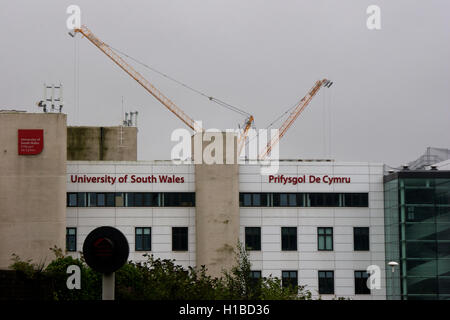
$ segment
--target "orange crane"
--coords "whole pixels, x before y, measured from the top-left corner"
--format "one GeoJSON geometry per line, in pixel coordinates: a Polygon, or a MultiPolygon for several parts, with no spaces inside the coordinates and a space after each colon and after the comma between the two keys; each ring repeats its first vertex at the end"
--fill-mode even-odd
{"type": "Polygon", "coordinates": [[[310,102],[312,99],[320,89],[321,87],[325,87],[329,88],[334,83],[326,79],[316,81],[315,85],[311,89],[306,96],[303,97],[279,129],[279,134],[269,141],[264,151],[260,153],[259,158],[261,160],[265,159],[272,149],[275,144],[277,144],[287,131],[310,102]]]}
{"type": "MultiPolygon", "coordinates": [[[[184,112],[172,101],[168,98],[159,90],[154,86],[130,65],[108,45],[95,36],[85,25],[84,25],[79,28],[75,28],[73,31],[68,33],[73,37],[78,33],[80,33],[88,39],[93,44],[98,48],[122,69],[143,87],[161,103],[190,128],[195,131],[199,131],[203,132],[203,128],[197,128],[195,121],[184,112]]],[[[254,119],[251,115],[246,121],[245,127],[238,139],[239,143],[238,150],[241,150],[245,142],[249,130],[254,119]]],[[[212,100],[211,96],[209,100],[212,100]]]]}

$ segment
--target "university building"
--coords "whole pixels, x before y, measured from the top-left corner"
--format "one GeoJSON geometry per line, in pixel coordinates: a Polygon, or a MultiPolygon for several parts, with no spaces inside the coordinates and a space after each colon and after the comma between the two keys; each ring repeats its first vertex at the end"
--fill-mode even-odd
{"type": "MultiPolygon", "coordinates": [[[[66,248],[71,255],[79,258],[84,240],[90,231],[100,226],[113,226],[122,231],[130,245],[130,260],[141,261],[146,253],[165,259],[173,259],[184,267],[205,265],[211,275],[217,276],[234,264],[234,252],[239,241],[246,246],[251,260],[253,277],[278,276],[284,285],[294,284],[305,285],[315,296],[324,298],[347,297],[354,299],[410,299],[428,277],[434,279],[435,287],[430,287],[430,298],[444,298],[449,285],[445,271],[449,266],[445,249],[448,239],[447,225],[439,218],[426,222],[441,230],[427,235],[435,234],[435,246],[427,249],[437,254],[424,262],[415,262],[420,280],[413,280],[410,255],[422,249],[408,245],[414,235],[424,242],[422,226],[410,227],[409,222],[401,219],[404,208],[413,206],[419,216],[420,205],[403,203],[401,198],[392,198],[394,194],[401,194],[403,172],[398,172],[395,179],[385,174],[383,163],[341,162],[326,160],[280,160],[278,173],[262,176],[260,164],[175,164],[169,160],[136,161],[136,127],[112,127],[106,128],[66,127],[65,115],[4,112],[0,115],[0,217],[0,268],[8,268],[12,253],[37,260],[50,257],[49,247],[55,245],[66,248]],[[366,286],[369,265],[378,269],[380,287],[371,289],[366,286]],[[20,149],[33,140],[39,152],[21,154],[20,149]],[[420,264],[441,266],[438,273],[423,273],[420,264]],[[398,262],[399,266],[393,273],[388,265],[390,261],[398,262]],[[18,242],[16,234],[25,234],[18,242]]],[[[448,200],[440,200],[431,206],[445,216],[448,200]]],[[[448,199],[448,183],[438,187],[442,199],[448,199]]],[[[406,199],[422,198],[421,191],[417,191],[406,199]]],[[[432,174],[449,174],[440,170],[432,174]]]]}

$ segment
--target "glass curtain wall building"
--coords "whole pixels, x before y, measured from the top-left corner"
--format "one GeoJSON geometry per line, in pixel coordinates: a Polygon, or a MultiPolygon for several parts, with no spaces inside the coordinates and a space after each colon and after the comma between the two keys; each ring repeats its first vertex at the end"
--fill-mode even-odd
{"type": "Polygon", "coordinates": [[[394,272],[389,266],[386,270],[387,299],[402,299],[406,300],[419,299],[429,299],[450,300],[450,171],[425,170],[415,171],[404,170],[384,176],[385,210],[385,228],[386,264],[392,261],[399,263],[394,272]]]}

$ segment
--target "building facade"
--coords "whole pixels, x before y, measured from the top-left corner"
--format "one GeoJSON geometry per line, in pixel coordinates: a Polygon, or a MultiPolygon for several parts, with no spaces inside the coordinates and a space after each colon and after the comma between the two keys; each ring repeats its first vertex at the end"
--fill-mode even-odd
{"type": "Polygon", "coordinates": [[[434,299],[446,300],[450,299],[450,171],[430,170],[404,170],[387,175],[384,179],[385,185],[386,262],[395,261],[399,263],[399,268],[393,272],[386,270],[387,298],[411,300],[416,299],[434,299]]]}
{"type": "MultiPolygon", "coordinates": [[[[385,299],[384,205],[383,188],[383,166],[379,164],[286,160],[281,162],[276,175],[261,175],[260,165],[239,165],[235,177],[236,181],[223,186],[223,195],[235,182],[239,189],[231,199],[216,198],[213,193],[197,194],[201,188],[222,192],[213,182],[214,188],[209,188],[210,179],[199,179],[196,165],[176,165],[169,161],[98,162],[88,161],[68,161],[67,169],[67,243],[72,255],[77,256],[88,233],[98,226],[108,225],[116,227],[124,233],[130,244],[130,260],[142,261],[146,253],[162,258],[175,259],[178,264],[186,266],[199,266],[198,247],[204,257],[217,257],[222,252],[220,246],[204,246],[204,241],[220,243],[226,238],[227,246],[223,246],[223,255],[228,256],[236,248],[238,240],[248,248],[254,277],[276,276],[283,280],[283,284],[294,283],[306,286],[316,298],[320,294],[323,298],[348,297],[355,299],[385,299]],[[367,289],[368,266],[377,266],[380,271],[380,288],[367,289]],[[226,201],[238,203],[238,224],[234,225],[226,214],[226,201]],[[199,224],[197,213],[202,211],[204,218],[213,217],[210,224],[199,224]],[[199,239],[199,234],[207,235],[208,239],[199,239]],[[209,232],[212,224],[215,229],[214,233],[209,232]]],[[[219,265],[213,268],[213,275],[220,275],[219,265]]]]}

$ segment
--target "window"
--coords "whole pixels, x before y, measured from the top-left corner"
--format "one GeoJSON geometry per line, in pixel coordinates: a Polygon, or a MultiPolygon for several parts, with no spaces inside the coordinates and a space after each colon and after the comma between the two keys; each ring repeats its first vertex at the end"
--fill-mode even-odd
{"type": "Polygon", "coordinates": [[[105,194],[106,196],[106,202],[105,206],[110,207],[115,207],[115,193],[107,193],[105,194]]]}
{"type": "Polygon", "coordinates": [[[366,193],[345,193],[344,196],[344,206],[347,207],[368,207],[368,194],[366,193]]]}
{"type": "Polygon", "coordinates": [[[195,193],[192,193],[186,192],[184,193],[163,193],[164,202],[164,206],[167,207],[191,207],[195,206],[195,193]]]}
{"type": "Polygon", "coordinates": [[[175,251],[187,251],[188,249],[188,228],[186,227],[173,227],[172,230],[172,250],[175,251]]]}
{"type": "Polygon", "coordinates": [[[257,280],[261,279],[262,275],[261,271],[250,271],[250,278],[253,280],[257,280]]]}
{"type": "Polygon", "coordinates": [[[365,271],[355,271],[354,275],[355,279],[355,294],[370,294],[371,292],[367,285],[367,281],[369,277],[369,274],[365,271]]]}
{"type": "Polygon", "coordinates": [[[243,206],[252,206],[252,195],[250,194],[244,194],[242,195],[243,199],[243,206]]]}
{"type": "MultiPolygon", "coordinates": [[[[76,193],[70,191],[67,195],[67,207],[151,207],[160,207],[164,206],[171,207],[191,207],[195,206],[195,193],[191,192],[175,192],[171,193],[145,192],[91,192],[80,192],[76,193]]],[[[267,197],[260,196],[261,200],[257,200],[259,195],[254,197],[256,202],[267,203],[267,197]]]]}
{"type": "MultiPolygon", "coordinates": [[[[132,192],[128,192],[130,193],[126,193],[126,206],[129,207],[144,207],[159,206],[159,193],[153,193],[145,192],[147,193],[132,192]]],[[[116,195],[116,204],[117,202],[117,193],[116,195]]]]}
{"type": "Polygon", "coordinates": [[[143,193],[143,205],[144,207],[157,206],[158,204],[158,194],[152,193],[143,193]]]}
{"type": "Polygon", "coordinates": [[[320,271],[318,272],[319,280],[319,294],[334,294],[334,271],[320,271]]]}
{"type": "Polygon", "coordinates": [[[283,227],[282,226],[281,231],[282,251],[293,251],[297,250],[297,227],[283,227]]]}
{"type": "Polygon", "coordinates": [[[239,201],[241,207],[264,207],[268,206],[268,194],[266,193],[240,193],[239,201]]]}
{"type": "MultiPolygon", "coordinates": [[[[103,193],[97,192],[96,196],[94,193],[90,195],[91,203],[90,207],[115,207],[114,194],[115,193],[109,192],[103,193]]],[[[81,207],[80,205],[77,206],[81,207]]],[[[80,200],[80,195],[79,198],[80,200]]]]}
{"type": "Polygon", "coordinates": [[[117,192],[116,194],[115,192],[115,207],[124,207],[125,203],[124,198],[124,193],[117,192]]]}
{"type": "Polygon", "coordinates": [[[143,193],[134,193],[134,201],[133,206],[138,207],[143,207],[143,203],[144,195],[143,193]]]}
{"type": "Polygon", "coordinates": [[[245,245],[248,250],[252,250],[259,251],[261,250],[261,228],[259,227],[245,227],[245,245]]]}
{"type": "Polygon", "coordinates": [[[67,207],[76,207],[78,206],[77,197],[77,193],[67,193],[67,207]]]}
{"type": "Polygon", "coordinates": [[[282,286],[284,287],[288,287],[290,286],[294,288],[297,286],[298,286],[298,282],[297,271],[282,271],[282,286]]]}
{"type": "Polygon", "coordinates": [[[86,207],[87,204],[86,199],[87,201],[86,193],[84,192],[78,192],[77,195],[78,193],[78,197],[77,206],[80,207],[86,207]]]}
{"type": "Polygon", "coordinates": [[[243,207],[323,207],[368,207],[368,193],[335,193],[329,192],[327,193],[240,193],[239,198],[240,206],[243,207]]]}
{"type": "Polygon", "coordinates": [[[310,193],[309,196],[309,205],[312,207],[339,207],[340,205],[339,197],[339,193],[310,193]]]}
{"type": "Polygon", "coordinates": [[[354,250],[357,251],[368,251],[369,249],[369,227],[355,227],[353,228],[354,234],[354,250]]]}
{"type": "Polygon", "coordinates": [[[303,201],[303,194],[299,193],[274,193],[273,196],[273,206],[276,207],[300,207],[304,206],[303,201]]]}
{"type": "Polygon", "coordinates": [[[97,194],[95,192],[92,192],[88,193],[88,206],[91,207],[96,207],[97,205],[97,194]]]}
{"type": "Polygon", "coordinates": [[[129,192],[127,193],[125,193],[125,206],[128,207],[134,207],[135,205],[135,193],[129,192]]]}
{"type": "Polygon", "coordinates": [[[331,227],[318,227],[318,250],[323,251],[332,251],[333,249],[333,228],[331,227]]]}
{"type": "Polygon", "coordinates": [[[68,227],[70,228],[66,228],[66,250],[71,252],[76,251],[76,228],[72,227],[68,227]]]}
{"type": "Polygon", "coordinates": [[[151,228],[149,227],[136,227],[135,230],[135,251],[151,251],[151,228]]]}
{"type": "Polygon", "coordinates": [[[106,203],[106,195],[103,193],[97,193],[97,206],[100,207],[104,207],[106,203]]]}

